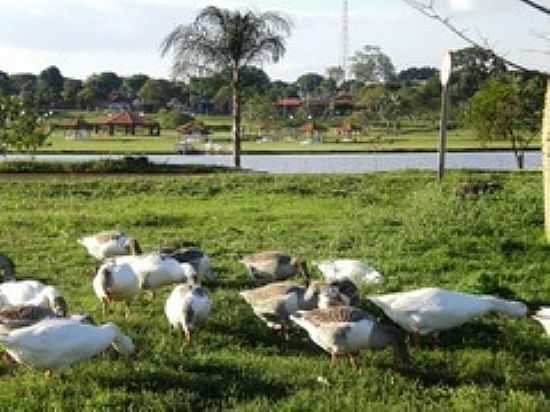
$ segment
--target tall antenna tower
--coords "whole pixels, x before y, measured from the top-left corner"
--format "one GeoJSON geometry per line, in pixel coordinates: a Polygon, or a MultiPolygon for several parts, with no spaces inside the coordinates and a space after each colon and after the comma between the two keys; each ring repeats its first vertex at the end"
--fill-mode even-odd
{"type": "Polygon", "coordinates": [[[340,62],[341,67],[344,72],[344,82],[347,78],[348,66],[349,44],[349,15],[348,0],[343,0],[342,28],[342,38],[340,62]]]}

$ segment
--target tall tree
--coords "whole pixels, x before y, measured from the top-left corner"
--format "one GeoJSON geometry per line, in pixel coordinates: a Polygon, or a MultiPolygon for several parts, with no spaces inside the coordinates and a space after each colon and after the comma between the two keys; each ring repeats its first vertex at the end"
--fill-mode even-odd
{"type": "MultiPolygon", "coordinates": [[[[42,71],[38,76],[39,88],[44,89],[46,94],[50,96],[50,99],[57,100],[61,99],[61,94],[63,90],[64,84],[64,78],[59,69],[55,66],[50,66],[42,71]]],[[[51,100],[50,103],[54,103],[51,100]]]]}
{"type": "Polygon", "coordinates": [[[64,100],[65,107],[70,108],[76,108],[78,104],[78,93],[82,90],[82,86],[83,82],[81,80],[75,79],[65,78],[62,94],[63,102],[64,100]]]}
{"type": "Polygon", "coordinates": [[[135,97],[150,77],[144,74],[136,74],[129,77],[124,78],[122,87],[126,94],[130,97],[135,97]]]}
{"type": "Polygon", "coordinates": [[[12,93],[12,87],[9,75],[6,73],[2,71],[0,71],[0,94],[4,94],[8,95],[12,93]]]}
{"type": "Polygon", "coordinates": [[[234,167],[240,167],[241,128],[241,74],[242,68],[248,65],[269,60],[276,62],[281,58],[285,51],[285,38],[290,34],[291,28],[290,22],[280,14],[273,12],[257,13],[250,11],[243,12],[230,10],[209,6],[200,11],[192,23],[176,27],[163,41],[161,47],[162,56],[172,52],[174,60],[173,69],[174,75],[188,74],[191,70],[205,68],[216,70],[230,69],[232,74],[233,115],[234,167]]]}
{"type": "Polygon", "coordinates": [[[393,80],[395,77],[395,68],[390,57],[383,53],[380,47],[371,45],[365,45],[362,49],[357,51],[351,58],[351,70],[356,79],[363,82],[387,82],[393,80]]]}
{"type": "Polygon", "coordinates": [[[307,73],[302,75],[296,80],[295,85],[297,86],[304,97],[307,95],[316,93],[324,79],[322,75],[315,73],[307,73]]]}

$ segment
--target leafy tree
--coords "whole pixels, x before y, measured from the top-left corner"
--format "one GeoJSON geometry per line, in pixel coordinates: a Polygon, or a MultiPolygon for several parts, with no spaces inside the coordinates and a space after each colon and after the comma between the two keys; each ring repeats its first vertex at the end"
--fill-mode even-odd
{"type": "Polygon", "coordinates": [[[510,140],[518,166],[521,170],[524,166],[524,156],[525,150],[536,135],[539,130],[541,122],[541,111],[539,103],[539,110],[533,110],[541,100],[540,96],[543,90],[542,86],[539,93],[533,85],[525,89],[517,76],[498,77],[494,76],[486,81],[481,88],[472,98],[470,103],[469,118],[471,126],[478,137],[484,142],[499,140],[510,140]]]}
{"type": "Polygon", "coordinates": [[[397,80],[405,82],[410,82],[425,81],[429,80],[438,75],[439,71],[437,68],[425,66],[423,67],[411,67],[406,69],[399,72],[397,76],[397,80]]]}
{"type": "Polygon", "coordinates": [[[87,110],[93,109],[97,103],[99,97],[95,88],[92,87],[88,84],[83,87],[78,93],[77,97],[81,108],[85,108],[87,110]]]}
{"type": "Polygon", "coordinates": [[[383,53],[378,46],[367,45],[355,53],[351,58],[351,70],[356,79],[362,82],[387,82],[393,80],[395,77],[395,68],[389,56],[383,53]]]}
{"type": "Polygon", "coordinates": [[[180,25],[165,38],[162,44],[162,56],[172,51],[174,59],[173,70],[175,75],[187,74],[192,70],[200,67],[216,70],[230,69],[232,74],[233,118],[234,161],[236,167],[240,167],[241,107],[241,76],[243,67],[267,60],[278,61],[285,51],[285,37],[290,34],[290,24],[285,18],[274,12],[259,13],[235,11],[209,6],[200,11],[194,22],[187,25],[180,25]]]}
{"type": "Polygon", "coordinates": [[[64,84],[62,94],[62,98],[64,103],[66,107],[73,108],[77,107],[79,94],[83,86],[83,82],[80,80],[67,78],[64,80],[64,84]]]}
{"type": "Polygon", "coordinates": [[[55,66],[50,66],[41,72],[38,77],[39,87],[43,89],[51,99],[50,102],[60,100],[64,85],[64,78],[59,69],[55,66]]]}
{"type": "Polygon", "coordinates": [[[280,80],[275,80],[277,81],[272,82],[270,86],[269,92],[269,97],[273,100],[281,99],[281,98],[298,96],[299,92],[298,88],[295,84],[291,84],[280,80]]]}
{"type": "Polygon", "coordinates": [[[43,119],[34,108],[23,104],[20,99],[4,95],[0,95],[0,151],[4,151],[10,149],[33,151],[46,142],[49,132],[43,119]]]}
{"type": "Polygon", "coordinates": [[[36,89],[37,78],[34,74],[26,73],[19,73],[10,75],[10,80],[13,90],[15,94],[20,94],[24,92],[29,92],[33,95],[36,89]]]}
{"type": "Polygon", "coordinates": [[[0,71],[0,94],[3,94],[8,95],[12,94],[12,86],[9,75],[6,73],[2,71],[0,71]]]}
{"type": "Polygon", "coordinates": [[[321,83],[319,87],[319,90],[323,95],[328,96],[326,95],[331,96],[335,94],[337,90],[337,85],[336,81],[330,78],[325,78],[321,83]]]}
{"type": "Polygon", "coordinates": [[[145,102],[152,105],[157,109],[166,105],[168,101],[177,95],[177,91],[174,84],[164,79],[148,79],[145,83],[137,95],[145,102]]]}
{"type": "Polygon", "coordinates": [[[452,53],[453,67],[452,79],[450,83],[450,90],[453,101],[458,102],[465,101],[474,95],[480,88],[483,83],[492,75],[504,74],[507,70],[503,61],[492,53],[486,50],[473,47],[467,47],[452,53]]]}
{"type": "Polygon", "coordinates": [[[277,120],[278,113],[273,101],[263,95],[257,95],[246,101],[244,107],[243,114],[247,123],[256,125],[259,128],[272,128],[277,120]]]}
{"type": "Polygon", "coordinates": [[[106,99],[110,93],[118,91],[121,86],[123,81],[116,73],[110,72],[105,72],[98,74],[94,74],[87,79],[84,84],[85,88],[93,89],[97,99],[106,99]]]}
{"type": "Polygon", "coordinates": [[[324,79],[322,75],[315,73],[307,73],[302,75],[297,79],[295,83],[298,88],[302,94],[302,95],[315,94],[318,90],[320,86],[324,79]]]}
{"type": "Polygon", "coordinates": [[[193,117],[187,114],[172,110],[170,111],[165,109],[161,109],[158,113],[157,117],[160,124],[163,128],[168,129],[174,129],[181,125],[189,122],[193,120],[193,117]]]}
{"type": "Polygon", "coordinates": [[[137,96],[139,92],[149,78],[146,74],[136,74],[129,77],[124,78],[122,88],[128,97],[133,97],[137,96]]]}

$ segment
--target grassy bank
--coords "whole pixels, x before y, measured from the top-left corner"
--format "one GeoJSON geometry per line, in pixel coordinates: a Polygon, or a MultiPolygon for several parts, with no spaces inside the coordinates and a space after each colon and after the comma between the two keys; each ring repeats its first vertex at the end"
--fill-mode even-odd
{"type": "Polygon", "coordinates": [[[309,259],[356,256],[372,264],[386,276],[386,283],[375,291],[388,292],[426,286],[439,286],[479,293],[498,293],[534,301],[550,301],[549,248],[542,240],[543,210],[541,176],[537,173],[480,175],[452,173],[441,187],[430,173],[385,173],[362,176],[313,176],[217,175],[198,177],[129,177],[109,178],[56,176],[0,179],[0,250],[15,258],[21,277],[38,278],[59,286],[74,311],[90,311],[99,322],[113,320],[137,342],[138,356],[131,364],[110,352],[72,368],[63,379],[44,380],[43,374],[21,367],[11,370],[0,364],[0,405],[13,410],[230,410],[249,411],[446,410],[467,411],[471,410],[544,411],[550,409],[550,340],[542,336],[542,327],[530,320],[514,321],[492,316],[474,321],[442,335],[440,349],[413,349],[414,368],[407,372],[393,372],[391,352],[362,352],[359,371],[352,370],[345,361],[331,369],[328,357],[298,331],[287,342],[266,330],[236,293],[249,284],[237,257],[264,248],[282,248],[309,259]],[[206,326],[196,334],[196,346],[183,347],[181,337],[169,334],[162,308],[169,288],[153,298],[142,297],[132,306],[132,315],[126,321],[122,306],[105,319],[90,286],[94,262],[75,241],[80,235],[117,227],[137,236],[146,250],[157,248],[164,240],[178,237],[194,241],[210,253],[220,279],[217,285],[209,287],[215,308],[206,326]],[[504,189],[480,198],[461,199],[454,192],[460,181],[475,180],[500,180],[504,189]],[[329,382],[329,387],[317,381],[320,375],[329,382]]]}

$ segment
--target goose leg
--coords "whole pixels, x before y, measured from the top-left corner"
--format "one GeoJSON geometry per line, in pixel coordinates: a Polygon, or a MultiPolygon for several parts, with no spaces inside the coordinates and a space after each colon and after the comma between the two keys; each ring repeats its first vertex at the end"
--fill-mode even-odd
{"type": "Polygon", "coordinates": [[[348,356],[349,359],[353,369],[356,370],[358,369],[357,360],[356,361],[357,354],[355,353],[349,353],[348,356]]]}
{"type": "Polygon", "coordinates": [[[125,316],[124,314],[126,321],[129,317],[130,313],[130,305],[128,301],[126,301],[125,304],[125,316]]]}
{"type": "Polygon", "coordinates": [[[104,316],[108,315],[110,311],[109,304],[110,303],[108,299],[104,298],[103,300],[102,298],[102,310],[103,316],[104,316]]]}
{"type": "Polygon", "coordinates": [[[335,352],[331,352],[331,366],[335,366],[336,365],[337,357],[336,353],[335,352]]]}
{"type": "Polygon", "coordinates": [[[187,344],[189,344],[189,346],[192,342],[192,331],[187,328],[183,329],[185,337],[187,344]]]}

